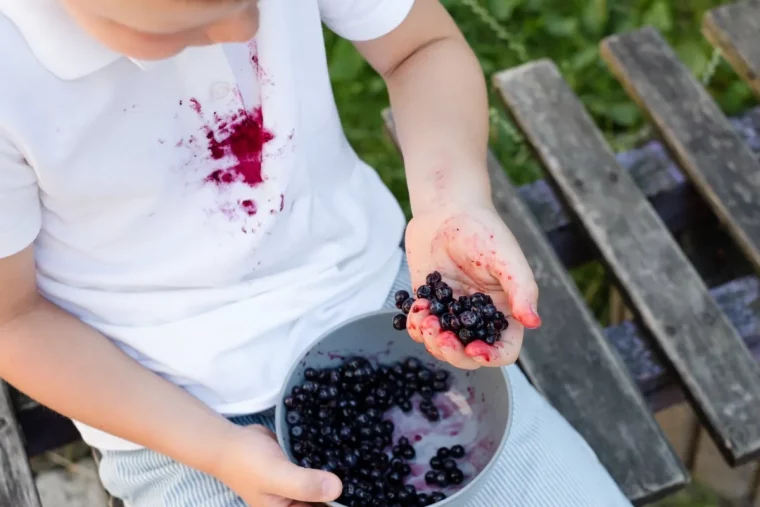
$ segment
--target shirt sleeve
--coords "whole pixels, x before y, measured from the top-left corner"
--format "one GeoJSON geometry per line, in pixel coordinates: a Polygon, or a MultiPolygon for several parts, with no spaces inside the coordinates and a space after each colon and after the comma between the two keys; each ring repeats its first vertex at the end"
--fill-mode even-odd
{"type": "Polygon", "coordinates": [[[330,29],[343,38],[353,41],[365,41],[378,38],[392,31],[402,23],[409,13],[415,0],[318,0],[322,20],[330,29]]]}
{"type": "Polygon", "coordinates": [[[26,162],[23,156],[8,139],[0,135],[0,258],[7,257],[19,252],[34,242],[41,229],[41,208],[36,175],[34,171],[26,162]]]}

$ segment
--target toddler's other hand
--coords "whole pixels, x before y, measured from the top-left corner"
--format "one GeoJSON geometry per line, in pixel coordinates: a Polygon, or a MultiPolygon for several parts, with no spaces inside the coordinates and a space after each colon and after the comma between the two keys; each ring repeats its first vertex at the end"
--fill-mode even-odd
{"type": "Polygon", "coordinates": [[[323,471],[302,468],[290,462],[278,444],[274,434],[263,426],[256,425],[247,427],[236,427],[232,430],[229,442],[224,450],[215,476],[236,492],[251,507],[307,507],[311,503],[318,503],[336,500],[340,496],[342,489],[341,481],[336,475],[323,471]]]}
{"type": "Polygon", "coordinates": [[[407,330],[414,340],[424,343],[428,351],[435,357],[462,369],[475,369],[481,366],[506,366],[517,360],[522,344],[524,328],[538,328],[541,323],[537,310],[538,290],[531,270],[515,238],[491,205],[472,208],[448,210],[442,209],[416,216],[409,224],[406,234],[406,247],[413,288],[423,285],[427,274],[438,271],[453,290],[455,297],[480,292],[490,295],[496,307],[506,314],[509,327],[501,333],[501,339],[493,347],[478,339],[464,347],[452,331],[441,331],[438,318],[430,313],[427,300],[416,300],[407,320],[407,330]]]}

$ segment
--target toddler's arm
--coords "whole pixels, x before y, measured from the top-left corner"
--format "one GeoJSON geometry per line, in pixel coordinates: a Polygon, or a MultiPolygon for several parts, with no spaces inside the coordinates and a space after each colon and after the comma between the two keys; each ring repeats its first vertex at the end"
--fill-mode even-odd
{"type": "Polygon", "coordinates": [[[189,395],[139,365],[99,333],[44,299],[37,293],[33,249],[29,247],[16,255],[0,260],[0,285],[3,293],[0,306],[0,376],[46,406],[84,423],[174,457],[204,471],[212,471],[234,427],[189,395]]]}
{"type": "Polygon", "coordinates": [[[509,325],[494,346],[441,329],[439,319],[431,314],[423,299],[416,302],[407,321],[407,329],[413,339],[423,342],[432,355],[458,367],[472,369],[484,366],[501,366],[514,363],[520,351],[524,328],[537,328],[541,322],[536,310],[538,291],[531,269],[515,238],[504,224],[492,203],[487,169],[488,107],[485,80],[477,58],[439,0],[417,0],[407,18],[397,29],[378,39],[356,43],[357,48],[385,79],[389,92],[404,162],[414,218],[406,230],[406,247],[414,287],[425,284],[425,276],[435,269],[458,294],[488,293],[498,308],[507,314],[509,325]]]}
{"type": "Polygon", "coordinates": [[[18,254],[0,260],[0,366],[0,376],[40,402],[64,415],[162,453],[190,466],[215,476],[229,485],[250,505],[263,505],[280,497],[312,502],[333,500],[340,495],[341,486],[337,477],[322,471],[301,469],[288,461],[269,431],[261,427],[242,428],[235,426],[180,389],[139,365],[99,333],[44,299],[37,293],[33,249],[29,247],[18,254]]]}

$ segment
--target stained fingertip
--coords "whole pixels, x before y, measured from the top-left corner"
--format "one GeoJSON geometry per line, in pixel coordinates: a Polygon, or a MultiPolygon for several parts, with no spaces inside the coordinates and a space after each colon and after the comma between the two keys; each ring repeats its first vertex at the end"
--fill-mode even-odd
{"type": "Polygon", "coordinates": [[[440,333],[436,339],[436,343],[440,349],[450,349],[457,352],[463,350],[463,346],[457,337],[453,332],[449,331],[445,331],[440,333]]]}
{"type": "Polygon", "coordinates": [[[420,329],[424,335],[431,337],[436,337],[440,332],[440,322],[438,317],[434,315],[429,315],[425,317],[420,325],[420,329]]]}
{"type": "Polygon", "coordinates": [[[513,312],[513,317],[521,323],[525,327],[529,329],[536,329],[540,327],[542,323],[541,319],[537,312],[535,305],[528,305],[527,308],[520,311],[513,312]]]}
{"type": "Polygon", "coordinates": [[[485,366],[491,366],[491,364],[498,356],[497,350],[493,347],[480,340],[477,340],[467,345],[464,350],[465,354],[476,362],[485,366]]]}

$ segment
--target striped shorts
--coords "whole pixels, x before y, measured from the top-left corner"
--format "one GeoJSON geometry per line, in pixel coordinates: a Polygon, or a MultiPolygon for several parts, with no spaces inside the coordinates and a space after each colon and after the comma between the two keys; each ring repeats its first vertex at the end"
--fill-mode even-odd
{"type": "MultiPolygon", "coordinates": [[[[468,507],[627,507],[631,505],[584,440],[530,384],[516,365],[505,368],[513,385],[514,403],[513,424],[503,453],[498,459],[492,473],[468,507]]],[[[109,493],[123,500],[125,507],[246,507],[245,503],[231,490],[214,478],[148,449],[128,451],[103,451],[99,470],[102,483],[109,493]]],[[[260,424],[274,430],[274,409],[260,413],[230,418],[236,425],[260,424]]],[[[410,290],[409,270],[405,260],[383,308],[394,307],[393,294],[400,289],[410,290]]]]}

